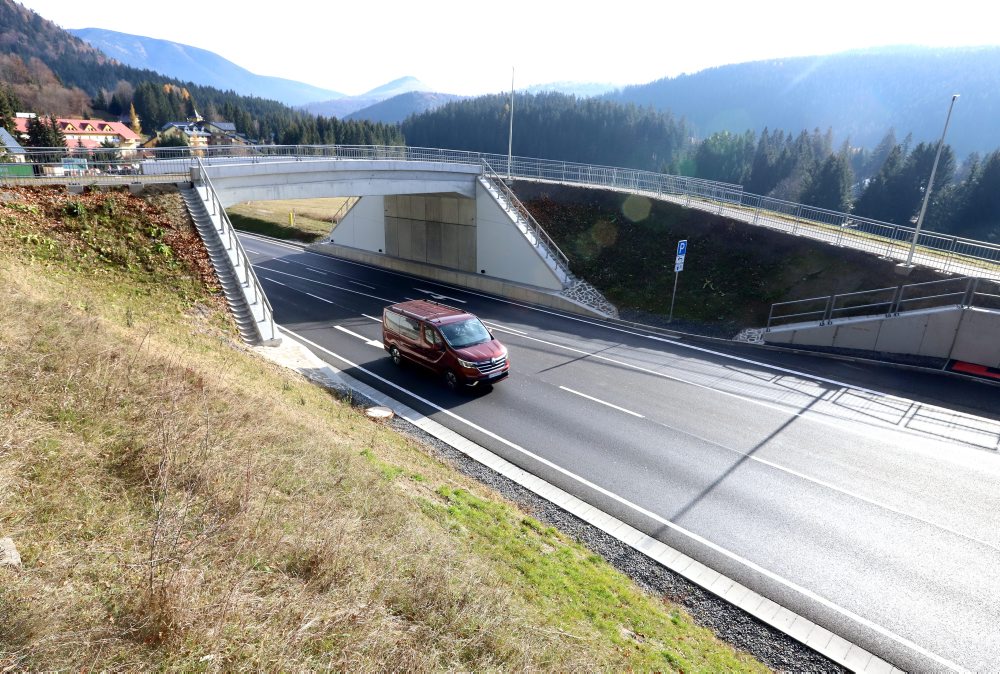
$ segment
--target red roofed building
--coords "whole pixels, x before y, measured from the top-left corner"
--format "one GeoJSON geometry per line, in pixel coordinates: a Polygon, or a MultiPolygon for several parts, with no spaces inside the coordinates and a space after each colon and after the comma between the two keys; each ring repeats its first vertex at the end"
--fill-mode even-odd
{"type": "MultiPolygon", "coordinates": [[[[66,139],[66,146],[71,149],[80,147],[88,149],[98,148],[107,141],[123,150],[135,150],[141,138],[127,126],[121,122],[90,119],[79,119],[57,118],[57,122],[66,139]]],[[[27,138],[28,119],[23,117],[17,117],[15,121],[18,133],[27,138]]]]}

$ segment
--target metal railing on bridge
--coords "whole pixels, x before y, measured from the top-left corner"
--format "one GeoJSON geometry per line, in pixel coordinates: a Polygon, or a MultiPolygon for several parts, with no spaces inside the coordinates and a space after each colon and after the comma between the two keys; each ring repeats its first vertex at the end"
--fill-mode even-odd
{"type": "Polygon", "coordinates": [[[1000,310],[1000,283],[976,277],[958,277],[941,280],[789,301],[772,304],[766,329],[793,323],[804,323],[816,321],[819,325],[830,324],[836,319],[867,316],[895,316],[908,311],[952,306],[971,307],[1000,310]]]}
{"type": "MultiPolygon", "coordinates": [[[[26,149],[27,163],[0,164],[0,183],[73,182],[96,184],[161,181],[186,178],[197,159],[210,166],[225,163],[327,160],[385,160],[472,164],[490,168],[501,177],[616,190],[674,202],[689,207],[833,244],[863,250],[891,259],[905,260],[914,232],[913,227],[888,223],[744,192],[739,185],[633,169],[463,151],[400,146],[300,145],[231,146],[217,146],[126,150],[117,148],[77,149],[26,149]]],[[[924,230],[919,234],[916,262],[926,266],[963,275],[1000,279],[1000,245],[924,230]]]]}

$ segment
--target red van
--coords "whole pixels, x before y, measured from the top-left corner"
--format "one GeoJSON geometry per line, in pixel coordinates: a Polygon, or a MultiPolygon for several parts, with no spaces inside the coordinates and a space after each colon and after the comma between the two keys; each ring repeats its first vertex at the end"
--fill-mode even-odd
{"type": "Polygon", "coordinates": [[[404,359],[425,367],[444,379],[449,388],[488,386],[504,379],[509,375],[509,360],[507,350],[475,315],[459,309],[427,300],[412,300],[385,307],[383,314],[383,345],[395,364],[400,365],[404,359]]]}

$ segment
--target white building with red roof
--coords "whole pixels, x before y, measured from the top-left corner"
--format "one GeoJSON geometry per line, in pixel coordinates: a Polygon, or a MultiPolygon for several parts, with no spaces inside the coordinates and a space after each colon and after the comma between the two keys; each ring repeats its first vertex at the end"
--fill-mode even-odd
{"type": "MultiPolygon", "coordinates": [[[[123,150],[136,150],[140,137],[126,125],[120,122],[91,119],[81,119],[57,118],[57,123],[66,139],[66,147],[72,149],[76,148],[95,149],[108,142],[123,150]]],[[[15,120],[18,134],[22,134],[26,139],[29,119],[18,116],[15,120]]]]}

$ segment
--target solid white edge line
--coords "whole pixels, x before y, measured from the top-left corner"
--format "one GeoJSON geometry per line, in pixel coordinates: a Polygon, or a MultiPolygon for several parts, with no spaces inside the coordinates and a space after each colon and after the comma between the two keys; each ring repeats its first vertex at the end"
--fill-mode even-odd
{"type": "Polygon", "coordinates": [[[611,403],[588,395],[564,386],[559,386],[560,389],[584,398],[636,417],[639,418],[646,418],[642,415],[611,403]]]}
{"type": "Polygon", "coordinates": [[[309,345],[335,358],[377,380],[403,393],[473,429],[550,468],[574,481],[615,501],[635,512],[662,525],[795,592],[901,645],[954,671],[965,672],[962,667],[946,659],[868,619],[836,604],[822,596],[722,547],[715,543],[676,524],[671,521],[628,500],[482,427],[386,379],[286,328],[281,329],[301,342],[309,345]]]}
{"type": "Polygon", "coordinates": [[[382,322],[382,319],[377,317],[372,316],[367,314],[362,314],[362,317],[363,316],[377,322],[382,322]]]}

